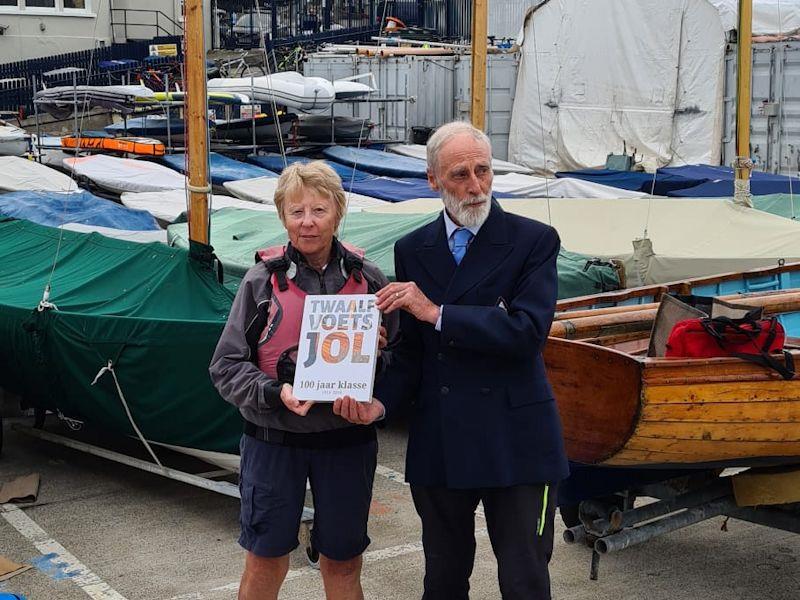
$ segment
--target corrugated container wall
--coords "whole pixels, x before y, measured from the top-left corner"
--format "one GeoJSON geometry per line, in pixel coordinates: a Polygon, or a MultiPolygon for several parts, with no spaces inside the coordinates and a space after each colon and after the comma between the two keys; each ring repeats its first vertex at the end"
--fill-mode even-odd
{"type": "MultiPolygon", "coordinates": [[[[368,117],[379,125],[374,137],[407,142],[413,126],[434,127],[455,119],[469,119],[471,60],[469,56],[425,57],[413,56],[385,58],[317,53],[310,56],[304,66],[304,75],[321,77],[331,80],[367,73],[373,74],[377,91],[372,98],[405,99],[409,101],[382,103],[336,103],[333,113],[337,116],[368,117]]],[[[503,159],[507,157],[509,127],[516,84],[518,58],[516,54],[489,55],[487,63],[486,131],[492,142],[494,156],[503,159]]]]}
{"type": "MultiPolygon", "coordinates": [[[[438,35],[465,40],[469,40],[471,36],[471,22],[472,0],[426,0],[422,6],[422,25],[436,30],[438,35]]],[[[498,39],[505,38],[516,38],[519,32],[528,9],[541,3],[544,0],[491,0],[488,5],[487,34],[498,39]]]]}
{"type": "MultiPolygon", "coordinates": [[[[796,174],[800,171],[800,41],[756,43],[753,48],[753,63],[751,117],[751,147],[756,169],[773,173],[796,174]]],[[[736,84],[736,44],[729,44],[726,51],[725,112],[723,132],[723,164],[731,165],[735,158],[736,84]]]]}

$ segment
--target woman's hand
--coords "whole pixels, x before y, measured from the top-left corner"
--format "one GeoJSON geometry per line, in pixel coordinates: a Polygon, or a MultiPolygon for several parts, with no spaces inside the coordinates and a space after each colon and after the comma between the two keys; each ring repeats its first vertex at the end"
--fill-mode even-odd
{"type": "Polygon", "coordinates": [[[355,424],[366,425],[370,424],[384,416],[385,410],[384,406],[378,399],[374,398],[369,402],[359,402],[349,396],[335,399],[333,407],[333,412],[348,421],[355,424]]]}
{"type": "Polygon", "coordinates": [[[305,416],[313,405],[314,401],[302,401],[296,398],[293,394],[293,388],[291,384],[286,383],[282,385],[280,395],[281,399],[288,410],[300,416],[305,416]]]}

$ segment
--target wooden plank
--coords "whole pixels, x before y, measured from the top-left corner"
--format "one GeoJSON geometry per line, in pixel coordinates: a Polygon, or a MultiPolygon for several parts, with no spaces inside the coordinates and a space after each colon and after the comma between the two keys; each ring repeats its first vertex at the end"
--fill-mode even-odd
{"type": "Polygon", "coordinates": [[[660,441],[693,441],[746,443],[754,442],[795,444],[800,449],[800,423],[795,422],[785,423],[737,423],[689,422],[674,421],[670,422],[640,421],[632,439],[660,441]]]}
{"type": "Polygon", "coordinates": [[[633,460],[644,466],[648,464],[660,464],[672,462],[687,464],[720,461],[728,461],[732,466],[739,465],[750,459],[768,457],[787,457],[800,456],[800,442],[730,441],[683,440],[669,439],[659,439],[632,437],[626,446],[603,464],[616,464],[620,460],[633,460]]]}
{"type": "Polygon", "coordinates": [[[762,423],[766,422],[779,423],[800,423],[800,401],[794,400],[763,400],[759,402],[710,402],[684,403],[647,404],[642,407],[641,421],[660,422],[669,422],[673,421],[697,423],[701,422],[732,423],[762,423]]]}
{"type": "Polygon", "coordinates": [[[677,385],[649,385],[644,389],[645,405],[660,404],[730,403],[743,404],[781,401],[788,402],[800,400],[800,380],[794,380],[743,381],[733,385],[729,382],[677,385]]]}
{"type": "Polygon", "coordinates": [[[487,65],[487,36],[488,0],[472,0],[472,31],[471,35],[472,45],[471,56],[472,60],[471,99],[471,121],[473,126],[482,131],[485,129],[485,108],[487,65]]]}
{"type": "Polygon", "coordinates": [[[734,494],[737,504],[741,506],[775,505],[800,502],[800,467],[795,466],[774,471],[766,471],[750,470],[733,476],[732,481],[734,494]]]}

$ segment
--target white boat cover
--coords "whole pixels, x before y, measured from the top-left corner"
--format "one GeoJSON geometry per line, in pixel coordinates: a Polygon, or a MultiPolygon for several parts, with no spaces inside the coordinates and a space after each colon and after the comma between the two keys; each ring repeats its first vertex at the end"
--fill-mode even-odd
{"type": "Polygon", "coordinates": [[[649,195],[641,192],[626,190],[582,180],[575,178],[550,178],[514,173],[495,175],[492,186],[493,192],[508,193],[531,198],[537,197],[566,198],[643,198],[649,195]]]}
{"type": "MultiPolygon", "coordinates": [[[[126,207],[148,211],[157,219],[171,223],[187,210],[187,199],[185,190],[168,190],[157,192],[126,192],[121,195],[122,204],[126,207]]],[[[211,209],[214,210],[227,207],[243,208],[253,210],[275,211],[274,206],[227,196],[213,194],[211,198],[211,209]]]]}
{"type": "Polygon", "coordinates": [[[335,93],[336,99],[345,99],[366,96],[375,90],[370,86],[359,82],[346,79],[333,80],[333,85],[335,93]]]}
{"type": "Polygon", "coordinates": [[[35,95],[35,100],[40,108],[59,119],[66,118],[74,112],[77,106],[80,110],[91,107],[101,107],[119,111],[128,114],[133,112],[137,98],[151,98],[155,95],[152,90],[142,85],[124,85],[102,86],[78,85],[76,86],[62,86],[40,90],[35,95]]]}
{"type": "Polygon", "coordinates": [[[56,192],[79,191],[77,183],[65,174],[37,162],[20,157],[12,156],[0,156],[0,191],[52,191],[56,192]]]}
{"type": "MultiPolygon", "coordinates": [[[[753,18],[752,29],[754,35],[773,35],[788,34],[800,29],[800,0],[753,0],[753,18]]],[[[738,8],[739,0],[709,0],[718,9],[725,31],[738,29],[738,8]]]]}
{"type": "Polygon", "coordinates": [[[83,233],[98,233],[104,236],[113,238],[142,243],[159,242],[167,244],[167,230],[136,231],[115,229],[106,227],[88,225],[76,223],[69,223],[61,226],[63,229],[83,233]]]}
{"type": "Polygon", "coordinates": [[[0,120],[0,156],[21,156],[29,150],[29,142],[30,136],[24,129],[8,124],[0,120]]]}
{"type": "Polygon", "coordinates": [[[282,72],[271,75],[251,78],[216,78],[208,81],[208,90],[213,91],[219,91],[241,93],[252,97],[255,102],[274,102],[297,110],[308,111],[317,111],[329,109],[335,97],[334,85],[329,81],[318,77],[305,77],[297,72],[282,72]]]}
{"type": "MultiPolygon", "coordinates": [[[[427,161],[427,149],[425,145],[413,144],[394,144],[387,145],[386,149],[392,152],[405,156],[427,161]]],[[[501,174],[512,173],[530,174],[534,172],[527,167],[502,160],[493,157],[492,167],[495,175],[501,174]]]]}
{"type": "MultiPolygon", "coordinates": [[[[758,210],[745,208],[724,199],[573,199],[548,200],[544,199],[503,199],[499,201],[505,210],[544,222],[550,222],[558,231],[564,246],[575,252],[603,258],[616,258],[624,261],[628,287],[668,282],[688,278],[776,265],[780,260],[793,261],[800,260],[800,223],[758,210]],[[639,240],[646,230],[652,245],[652,254],[639,240]]],[[[438,199],[421,199],[365,209],[366,211],[397,214],[439,211],[443,206],[438,199]]]]}
{"type": "Polygon", "coordinates": [[[26,131],[18,127],[11,125],[0,125],[0,142],[4,142],[17,141],[26,139],[28,135],[26,131]]]}
{"type": "MultiPolygon", "coordinates": [[[[261,177],[250,179],[237,181],[227,182],[223,184],[228,191],[238,198],[248,201],[274,205],[274,194],[278,179],[269,177],[261,177]]],[[[389,203],[377,198],[353,193],[346,193],[348,204],[348,211],[355,209],[373,206],[381,206],[389,203]]]]}
{"type": "Polygon", "coordinates": [[[509,160],[540,171],[551,172],[604,166],[608,153],[622,153],[623,145],[659,165],[720,164],[722,130],[725,35],[717,9],[705,0],[688,0],[678,3],[655,0],[622,0],[615,2],[597,2],[593,0],[551,0],[530,11],[524,23],[519,72],[509,135],[509,160]]]}
{"type": "Polygon", "coordinates": [[[114,157],[100,154],[88,156],[75,158],[64,158],[63,163],[65,168],[92,181],[100,187],[115,193],[132,192],[151,192],[178,189],[185,189],[185,180],[184,176],[165,166],[148,161],[114,157]]]}

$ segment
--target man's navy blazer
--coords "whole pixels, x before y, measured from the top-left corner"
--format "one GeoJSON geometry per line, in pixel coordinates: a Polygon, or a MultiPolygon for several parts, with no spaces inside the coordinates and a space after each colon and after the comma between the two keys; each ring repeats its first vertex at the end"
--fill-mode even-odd
{"type": "Polygon", "coordinates": [[[556,261],[561,244],[557,232],[548,225],[506,212],[493,200],[490,214],[471,243],[460,265],[456,266],[446,238],[443,216],[403,237],[394,245],[397,281],[414,281],[431,302],[442,306],[441,332],[403,311],[401,315],[401,337],[392,354],[392,362],[376,385],[374,396],[383,402],[389,417],[405,402],[412,406],[405,476],[411,484],[457,488],[502,487],[524,484],[557,482],[568,475],[560,420],[541,354],[551,325],[557,297],[556,261]]]}

